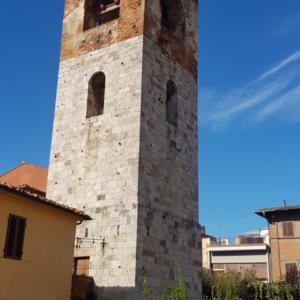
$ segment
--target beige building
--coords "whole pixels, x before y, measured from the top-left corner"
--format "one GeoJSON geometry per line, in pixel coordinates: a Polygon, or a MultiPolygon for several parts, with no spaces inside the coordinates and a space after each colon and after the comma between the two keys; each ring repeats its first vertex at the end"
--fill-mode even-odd
{"type": "Polygon", "coordinates": [[[255,213],[263,217],[268,221],[270,234],[270,240],[272,264],[272,277],[273,281],[278,281],[285,278],[286,273],[293,270],[300,270],[300,206],[284,206],[282,207],[277,207],[258,210],[255,213]]]}
{"type": "Polygon", "coordinates": [[[206,234],[205,229],[205,227],[202,227],[201,238],[201,247],[202,257],[201,261],[202,265],[202,268],[206,269],[210,269],[211,268],[210,264],[209,255],[210,255],[208,249],[210,246],[217,245],[219,244],[216,237],[206,234]]]}
{"type": "Polygon", "coordinates": [[[30,190],[1,183],[0,186],[0,247],[1,251],[0,258],[0,300],[70,300],[73,260],[75,231],[77,222],[90,219],[90,217],[76,210],[47,199],[42,195],[34,193],[30,190]]]}
{"type": "Polygon", "coordinates": [[[258,280],[265,281],[270,281],[270,249],[268,245],[268,231],[264,229],[260,229],[255,231],[246,233],[233,238],[228,238],[216,239],[215,237],[204,234],[202,236],[202,258],[203,268],[212,270],[218,272],[222,272],[235,271],[241,273],[242,275],[249,271],[253,272],[258,280]]]}
{"type": "Polygon", "coordinates": [[[270,281],[269,264],[269,253],[270,251],[268,245],[264,244],[245,244],[241,245],[216,245],[207,247],[208,260],[208,264],[212,270],[218,272],[222,272],[235,271],[243,275],[250,271],[254,273],[257,279],[263,281],[270,281]]]}

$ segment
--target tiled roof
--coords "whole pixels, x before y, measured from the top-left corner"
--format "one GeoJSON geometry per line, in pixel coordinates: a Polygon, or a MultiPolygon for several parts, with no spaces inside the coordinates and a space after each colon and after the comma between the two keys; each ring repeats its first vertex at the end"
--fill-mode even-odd
{"type": "Polygon", "coordinates": [[[4,182],[12,186],[17,187],[23,186],[25,185],[41,192],[46,193],[48,169],[43,167],[31,164],[26,162],[22,162],[22,163],[13,168],[14,169],[9,170],[0,176],[0,182],[4,182]]]}
{"type": "Polygon", "coordinates": [[[0,183],[0,190],[13,193],[17,195],[22,196],[27,199],[33,201],[42,205],[49,206],[74,215],[78,217],[81,220],[91,220],[91,217],[83,212],[65,205],[56,202],[52,200],[48,199],[44,196],[36,192],[25,187],[15,187],[11,185],[4,183],[0,183]]]}
{"type": "Polygon", "coordinates": [[[295,205],[291,206],[283,206],[270,208],[260,209],[255,211],[255,213],[263,217],[267,217],[266,216],[272,213],[280,213],[290,211],[300,211],[300,205],[295,205]]]}

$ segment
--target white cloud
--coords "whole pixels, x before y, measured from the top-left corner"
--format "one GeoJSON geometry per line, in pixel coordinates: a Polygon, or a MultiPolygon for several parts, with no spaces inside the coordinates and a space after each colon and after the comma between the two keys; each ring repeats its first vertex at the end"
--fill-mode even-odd
{"type": "Polygon", "coordinates": [[[297,87],[283,94],[264,107],[264,108],[256,113],[255,117],[258,122],[260,122],[277,113],[281,111],[282,112],[284,111],[289,113],[290,111],[291,118],[288,120],[295,121],[295,116],[299,116],[300,112],[300,85],[297,86],[297,87]]]}
{"type": "Polygon", "coordinates": [[[279,63],[274,67],[261,75],[258,79],[251,83],[252,84],[256,83],[276,73],[281,70],[289,64],[296,61],[300,59],[300,51],[298,51],[293,54],[279,63]]]}
{"type": "Polygon", "coordinates": [[[239,88],[231,89],[225,92],[215,91],[200,91],[200,121],[201,125],[208,126],[214,130],[221,129],[239,117],[243,117],[242,121],[245,120],[256,123],[260,123],[265,120],[276,115],[284,113],[286,120],[295,122],[300,121],[300,113],[295,113],[296,105],[300,105],[300,85],[293,88],[293,84],[298,72],[300,57],[300,51],[298,51],[284,59],[276,65],[263,73],[254,80],[239,88]]]}

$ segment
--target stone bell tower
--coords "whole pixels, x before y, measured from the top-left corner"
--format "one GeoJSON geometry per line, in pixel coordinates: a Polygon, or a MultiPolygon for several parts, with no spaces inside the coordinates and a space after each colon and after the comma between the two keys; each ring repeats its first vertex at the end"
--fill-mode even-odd
{"type": "Polygon", "coordinates": [[[49,198],[84,210],[92,216],[93,220],[78,226],[75,253],[75,271],[94,278],[98,299],[113,300],[139,299],[143,278],[147,278],[151,295],[156,296],[172,285],[178,277],[178,268],[187,287],[190,299],[201,299],[199,233],[198,222],[197,171],[197,29],[198,7],[197,0],[65,0],[62,44],[47,194],[49,198]]]}

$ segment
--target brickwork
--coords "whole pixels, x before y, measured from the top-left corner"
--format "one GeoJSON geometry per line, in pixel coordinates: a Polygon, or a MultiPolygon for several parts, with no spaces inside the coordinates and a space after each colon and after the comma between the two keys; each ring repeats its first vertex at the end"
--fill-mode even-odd
{"type": "Polygon", "coordinates": [[[104,48],[116,43],[138,36],[142,35],[144,28],[144,1],[140,0],[126,0],[120,1],[121,11],[120,18],[114,20],[97,27],[97,28],[84,31],[84,0],[65,0],[65,9],[63,25],[61,59],[64,60],[82,55],[98,49],[104,48]]]}
{"type": "Polygon", "coordinates": [[[120,0],[120,18],[83,32],[84,1],[66,0],[61,61],[60,67],[48,184],[48,197],[82,209],[92,216],[93,221],[80,225],[76,236],[83,239],[77,243],[76,256],[90,257],[90,275],[94,278],[98,295],[107,299],[139,299],[138,293],[145,275],[149,281],[151,294],[156,295],[173,283],[180,267],[182,277],[186,282],[191,300],[200,299],[200,239],[198,235],[197,162],[197,4],[195,0],[184,1],[182,6],[184,37],[181,41],[160,25],[161,8],[158,1],[120,0]],[[106,78],[104,108],[103,115],[86,118],[89,79],[97,72],[103,72],[106,78]],[[172,80],[177,88],[178,113],[177,126],[168,123],[166,119],[166,88],[168,80],[172,80]]]}
{"type": "Polygon", "coordinates": [[[182,31],[183,36],[180,40],[173,34],[168,31],[164,26],[161,26],[161,8],[160,1],[158,0],[153,1],[147,0],[145,6],[145,22],[144,33],[161,51],[164,55],[168,57],[174,62],[183,66],[187,70],[194,75],[195,79],[197,76],[197,61],[198,39],[198,0],[179,1],[169,0],[165,1],[170,2],[170,6],[174,6],[175,4],[180,3],[179,10],[181,11],[177,13],[183,14],[181,22],[183,22],[182,31]]]}

